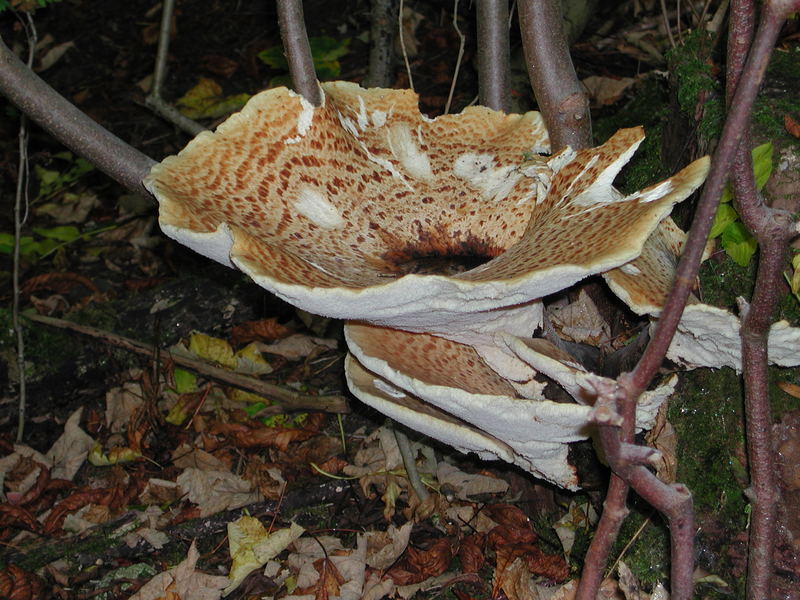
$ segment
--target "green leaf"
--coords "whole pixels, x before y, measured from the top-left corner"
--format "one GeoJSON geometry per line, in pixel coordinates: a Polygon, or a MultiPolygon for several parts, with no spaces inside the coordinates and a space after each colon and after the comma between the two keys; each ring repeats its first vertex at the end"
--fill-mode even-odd
{"type": "Polygon", "coordinates": [[[41,228],[33,228],[34,232],[43,237],[48,239],[57,240],[63,242],[71,242],[79,238],[81,234],[77,227],[73,226],[58,226],[49,229],[41,228]]]}
{"type": "Polygon", "coordinates": [[[175,384],[175,391],[179,394],[190,393],[197,390],[196,377],[193,373],[176,367],[173,372],[173,376],[175,384]]]}
{"type": "Polygon", "coordinates": [[[773,164],[772,160],[773,154],[773,145],[770,141],[757,147],[752,150],[752,158],[757,190],[762,190],[770,176],[773,168],[773,164]]]}
{"type": "Polygon", "coordinates": [[[721,238],[722,246],[728,254],[735,262],[741,266],[747,266],[756,250],[757,244],[756,240],[749,234],[741,222],[735,222],[728,225],[722,233],[721,238]]]}
{"type": "Polygon", "coordinates": [[[717,210],[709,237],[713,239],[721,235],[727,226],[739,219],[738,214],[731,204],[727,203],[728,204],[720,204],[717,210]]]}
{"type": "MultiPolygon", "coordinates": [[[[349,45],[351,38],[340,40],[327,36],[311,37],[309,41],[316,74],[319,80],[328,80],[341,76],[341,66],[338,59],[349,53],[349,45]]],[[[284,71],[288,71],[288,65],[282,46],[273,46],[258,53],[257,57],[268,66],[274,69],[284,71]]],[[[286,76],[274,77],[270,82],[270,87],[286,84],[288,80],[286,76]]]]}

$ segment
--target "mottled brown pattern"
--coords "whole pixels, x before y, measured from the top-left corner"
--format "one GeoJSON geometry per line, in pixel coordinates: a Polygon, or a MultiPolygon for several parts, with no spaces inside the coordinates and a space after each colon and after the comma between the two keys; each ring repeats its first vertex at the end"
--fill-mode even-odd
{"type": "Polygon", "coordinates": [[[493,155],[497,166],[523,163],[523,154],[534,147],[547,149],[547,136],[538,113],[506,115],[480,107],[432,121],[422,118],[414,92],[395,90],[366,90],[349,83],[323,84],[327,96],[325,106],[315,111],[310,129],[297,143],[284,143],[298,136],[297,125],[302,109],[300,98],[285,89],[270,90],[253,98],[245,109],[222,125],[215,134],[203,134],[191,142],[177,157],[170,157],[155,168],[147,181],[161,201],[161,222],[197,232],[214,231],[221,221],[246,234],[236,240],[236,251],[248,262],[255,256],[273,258],[270,262],[260,264],[256,273],[289,283],[299,281],[319,286],[358,287],[386,282],[382,275],[398,271],[395,263],[415,257],[413,249],[422,238],[436,253],[462,253],[473,244],[477,230],[487,257],[499,254],[520,237],[534,202],[516,206],[525,195],[531,195],[531,181],[526,179],[506,197],[497,201],[482,199],[465,180],[452,174],[453,161],[466,151],[493,155]],[[310,188],[322,194],[347,222],[342,228],[324,229],[297,212],[293,206],[302,188],[310,188]],[[434,178],[428,181],[413,177],[390,149],[392,130],[405,125],[420,152],[427,155],[434,178]],[[386,123],[376,127],[373,116],[378,111],[386,112],[386,123]],[[403,178],[394,175],[378,161],[387,161],[403,178]],[[350,132],[341,126],[344,118],[353,122],[350,132]]]}
{"type": "Polygon", "coordinates": [[[684,198],[703,178],[707,164],[698,160],[672,178],[672,190],[649,202],[622,198],[610,185],[611,173],[598,182],[598,177],[644,136],[641,128],[621,130],[600,147],[580,151],[555,174],[547,168],[545,156],[531,155],[530,150],[545,151],[549,145],[540,114],[507,115],[482,107],[470,107],[462,113],[429,120],[418,111],[416,94],[408,90],[364,89],[349,82],[324,83],[325,105],[313,111],[313,119],[304,135],[297,130],[304,108],[300,97],[281,87],[255,96],[242,111],[225,121],[214,134],[201,134],[179,154],[158,164],[145,182],[161,201],[161,223],[189,231],[208,232],[227,222],[236,237],[232,255],[251,275],[284,283],[323,288],[361,288],[386,284],[405,273],[404,263],[431,256],[476,256],[490,262],[452,277],[473,282],[514,281],[567,265],[593,272],[612,267],[621,254],[638,252],[643,240],[674,202],[684,198]],[[298,201],[310,194],[328,203],[321,222],[299,209],[298,201]],[[499,177],[487,183],[479,178],[498,171],[516,181],[497,194],[499,177]],[[536,198],[538,176],[531,173],[532,165],[550,181],[545,198],[536,198]],[[468,177],[455,166],[467,157],[476,165],[468,177]],[[411,152],[401,152],[411,141],[411,152]]]}
{"type": "MultiPolygon", "coordinates": [[[[622,293],[630,307],[639,314],[660,312],[672,285],[678,260],[687,235],[668,217],[660,223],[658,227],[646,242],[639,257],[629,263],[628,273],[624,268],[613,269],[603,275],[617,294],[622,293]],[[638,269],[639,274],[630,273],[630,267],[638,269]]],[[[688,303],[697,303],[696,296],[691,295],[688,303]]]]}
{"type": "Polygon", "coordinates": [[[426,384],[462,389],[469,393],[493,395],[516,396],[514,388],[486,364],[472,347],[431,335],[412,333],[365,324],[347,323],[347,338],[366,355],[386,361],[391,368],[426,384]]]}

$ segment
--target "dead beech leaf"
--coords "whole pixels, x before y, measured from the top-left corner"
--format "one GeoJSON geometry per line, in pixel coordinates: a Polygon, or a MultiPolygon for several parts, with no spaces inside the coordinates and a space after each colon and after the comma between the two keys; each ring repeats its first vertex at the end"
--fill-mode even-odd
{"type": "Polygon", "coordinates": [[[469,474],[462,471],[454,466],[442,461],[438,463],[436,475],[440,485],[448,485],[456,490],[456,495],[459,499],[469,501],[469,496],[473,496],[481,494],[491,494],[504,493],[508,488],[508,483],[501,479],[480,474],[469,474]]]}
{"type": "Polygon", "coordinates": [[[616,78],[600,76],[590,76],[581,81],[588,93],[592,104],[596,106],[607,106],[615,103],[621,99],[624,91],[634,84],[636,80],[633,78],[616,78]]]}
{"type": "Polygon", "coordinates": [[[7,568],[0,571],[0,596],[14,600],[37,600],[42,597],[43,587],[41,580],[34,574],[25,571],[16,565],[10,564],[7,568]]]}
{"type": "Polygon", "coordinates": [[[481,569],[485,562],[485,557],[483,549],[486,542],[486,535],[478,533],[467,536],[463,539],[458,550],[458,554],[462,567],[463,573],[476,573],[481,569]]]}
{"type": "Polygon", "coordinates": [[[41,526],[33,514],[32,514],[25,508],[4,503],[0,505],[0,528],[16,528],[25,529],[37,533],[41,531],[41,526]]]}
{"type": "Polygon", "coordinates": [[[245,322],[237,325],[232,328],[231,338],[233,345],[237,347],[243,344],[255,341],[263,341],[281,339],[288,337],[294,333],[292,329],[283,325],[278,322],[277,318],[273,317],[271,318],[245,322]]]}
{"type": "Polygon", "coordinates": [[[665,402],[659,409],[654,426],[645,436],[647,444],[659,451],[661,455],[656,465],[656,473],[659,479],[667,483],[672,483],[676,481],[677,473],[677,435],[673,427],[666,419],[667,409],[667,405],[665,402]]]}
{"type": "Polygon", "coordinates": [[[46,457],[53,466],[49,475],[54,479],[72,479],[84,463],[94,443],[93,439],[80,426],[81,415],[84,408],[80,408],[71,414],[64,425],[64,433],[55,442],[47,453],[46,457]]]}
{"type": "Polygon", "coordinates": [[[391,524],[385,532],[367,532],[366,537],[367,548],[366,553],[366,564],[375,569],[381,570],[388,568],[395,563],[407,548],[412,528],[414,522],[408,521],[399,528],[391,524]]]}
{"type": "Polygon", "coordinates": [[[497,522],[498,526],[492,529],[488,535],[488,543],[490,547],[496,547],[506,544],[515,544],[534,543],[537,537],[532,527],[529,519],[522,510],[515,506],[508,504],[495,504],[484,507],[484,510],[493,521],[497,522]]]}
{"type": "Polygon", "coordinates": [[[431,577],[438,576],[445,572],[453,557],[453,549],[449,538],[438,538],[425,550],[418,550],[413,547],[409,546],[399,564],[389,570],[386,574],[394,580],[397,585],[405,585],[419,583],[431,577]]]}
{"type": "Polygon", "coordinates": [[[263,500],[262,496],[257,490],[253,490],[251,483],[227,471],[204,471],[194,468],[186,468],[177,478],[177,482],[182,495],[185,495],[188,500],[198,506],[201,518],[225,510],[233,509],[263,500]]]}
{"type": "Polygon", "coordinates": [[[333,596],[339,596],[340,587],[345,581],[336,567],[329,558],[325,557],[317,560],[314,564],[315,568],[320,574],[315,593],[315,600],[328,600],[333,596]]]}
{"type": "Polygon", "coordinates": [[[800,138],[800,123],[791,117],[790,115],[786,114],[784,117],[784,126],[787,132],[791,135],[796,138],[800,138]]]}
{"type": "Polygon", "coordinates": [[[777,383],[778,387],[783,391],[792,396],[796,398],[800,398],[800,385],[798,385],[783,381],[777,383]]]}
{"type": "Polygon", "coordinates": [[[184,560],[175,567],[159,574],[154,577],[133,595],[129,600],[148,600],[171,599],[180,600],[220,600],[223,590],[228,584],[228,578],[223,576],[214,576],[197,571],[195,566],[200,556],[193,541],[184,560]]]}
{"type": "Polygon", "coordinates": [[[317,351],[321,347],[326,350],[334,349],[338,347],[338,342],[332,339],[313,337],[302,334],[295,334],[271,344],[267,344],[256,342],[258,350],[262,352],[279,355],[291,361],[299,360],[308,356],[317,351]]]}

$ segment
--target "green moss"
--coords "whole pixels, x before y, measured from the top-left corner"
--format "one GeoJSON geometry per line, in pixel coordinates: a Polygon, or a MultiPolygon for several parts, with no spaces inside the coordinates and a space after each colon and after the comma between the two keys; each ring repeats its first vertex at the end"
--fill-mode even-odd
{"type": "Polygon", "coordinates": [[[678,432],[678,480],[687,484],[692,491],[697,512],[712,515],[725,526],[737,532],[744,528],[746,520],[746,500],[742,490],[746,482],[740,479],[744,473],[740,458],[744,449],[743,414],[743,396],[740,376],[730,368],[717,369],[699,369],[685,374],[681,386],[681,392],[670,404],[669,419],[678,432]]]}
{"type": "MultiPolygon", "coordinates": [[[[771,58],[763,91],[757,96],[752,117],[755,131],[759,137],[764,139],[775,138],[791,139],[787,134],[784,127],[784,115],[789,115],[797,118],[797,114],[800,110],[800,99],[795,91],[800,85],[800,45],[788,50],[775,49],[771,58]]],[[[799,142],[792,140],[795,145],[799,142]]]]}
{"type": "Polygon", "coordinates": [[[701,267],[699,275],[700,280],[701,298],[704,303],[729,309],[736,309],[736,298],[740,296],[747,298],[751,297],[754,285],[757,261],[753,260],[745,267],[740,266],[726,255],[722,254],[706,261],[701,267]]]}
{"type": "Polygon", "coordinates": [[[659,515],[639,499],[631,508],[631,513],[622,525],[618,539],[612,550],[610,560],[616,560],[624,552],[621,558],[631,570],[639,579],[644,588],[650,590],[658,582],[665,583],[669,578],[669,537],[668,532],[659,515]]]}
{"type": "Polygon", "coordinates": [[[596,144],[602,143],[619,129],[628,127],[641,126],[645,128],[646,138],[632,159],[624,169],[614,184],[624,193],[629,193],[647,186],[670,175],[661,159],[662,132],[667,115],[668,91],[663,79],[654,75],[644,77],[638,85],[636,94],[621,110],[613,115],[601,117],[595,120],[593,126],[596,144]]]}
{"type": "Polygon", "coordinates": [[[711,58],[711,53],[714,47],[714,38],[703,29],[698,29],[684,37],[684,43],[670,50],[667,55],[669,70],[674,77],[678,103],[681,111],[693,121],[696,117],[698,105],[702,105],[702,115],[698,126],[701,136],[707,140],[716,138],[721,130],[724,116],[724,107],[722,99],[722,90],[715,73],[716,68],[711,58]]]}

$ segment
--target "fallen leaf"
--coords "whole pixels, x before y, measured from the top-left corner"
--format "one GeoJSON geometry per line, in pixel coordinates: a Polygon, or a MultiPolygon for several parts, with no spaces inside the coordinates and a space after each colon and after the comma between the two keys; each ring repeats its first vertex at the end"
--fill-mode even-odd
{"type": "Polygon", "coordinates": [[[294,333],[292,329],[280,324],[275,317],[256,321],[252,321],[244,322],[234,326],[231,333],[232,343],[236,346],[254,341],[258,341],[282,339],[288,337],[294,333]]]}
{"type": "Polygon", "coordinates": [[[440,484],[451,486],[456,492],[456,496],[462,500],[469,501],[469,496],[473,496],[481,494],[487,494],[504,493],[508,488],[508,483],[501,479],[480,474],[469,474],[462,471],[450,464],[442,461],[438,463],[436,477],[440,484]]]}
{"type": "Polygon", "coordinates": [[[504,544],[515,544],[534,543],[537,537],[527,516],[522,510],[512,504],[495,504],[485,506],[484,510],[490,518],[499,525],[489,532],[489,545],[494,548],[504,544]]]}
{"type": "Polygon", "coordinates": [[[182,495],[191,502],[197,505],[201,518],[225,510],[233,509],[263,500],[261,494],[256,490],[252,490],[252,484],[228,471],[205,471],[195,468],[186,468],[177,478],[177,482],[182,495]]]}
{"type": "Polygon", "coordinates": [[[784,117],[784,126],[787,132],[794,137],[800,138],[800,123],[791,117],[790,115],[786,114],[784,117]]]}
{"type": "Polygon", "coordinates": [[[458,555],[461,562],[463,572],[468,573],[476,573],[481,569],[485,562],[485,557],[483,549],[486,541],[486,536],[483,534],[473,534],[466,537],[462,540],[458,551],[458,555]]]}
{"type": "Polygon", "coordinates": [[[776,383],[780,389],[788,394],[796,398],[800,398],[800,385],[790,383],[783,381],[776,383]]]}
{"type": "Polygon", "coordinates": [[[375,569],[382,570],[392,566],[407,548],[413,524],[410,520],[398,528],[391,523],[386,531],[380,532],[376,531],[366,533],[366,564],[375,569]]]}
{"type": "Polygon", "coordinates": [[[72,413],[65,423],[64,432],[47,452],[46,457],[52,466],[50,475],[54,479],[66,479],[71,481],[86,459],[90,450],[94,444],[94,440],[85,432],[79,426],[83,408],[81,407],[72,413]]]}
{"type": "Polygon", "coordinates": [[[387,575],[393,579],[397,585],[406,585],[421,582],[431,577],[438,576],[445,572],[453,557],[453,547],[450,539],[442,537],[437,539],[430,544],[427,549],[419,550],[412,546],[408,546],[404,555],[400,562],[388,571],[387,575]]]}
{"type": "Polygon", "coordinates": [[[677,455],[676,457],[678,439],[674,428],[666,417],[668,404],[664,403],[659,409],[654,426],[645,436],[646,443],[660,452],[660,457],[656,465],[656,476],[665,483],[672,483],[676,481],[677,475],[677,455]]]}
{"type": "Polygon", "coordinates": [[[191,119],[217,118],[222,117],[242,108],[249,98],[250,94],[241,94],[229,96],[224,96],[221,87],[213,79],[201,77],[196,85],[183,96],[176,101],[176,105],[182,114],[191,119]]]}
{"type": "Polygon", "coordinates": [[[595,106],[607,106],[615,103],[621,99],[624,91],[633,85],[637,81],[633,78],[616,78],[600,76],[591,76],[580,81],[585,87],[592,103],[595,106]]]}
{"type": "Polygon", "coordinates": [[[301,536],[305,531],[302,527],[293,522],[289,528],[280,529],[269,533],[260,521],[254,517],[248,516],[243,516],[236,521],[228,524],[229,549],[233,562],[228,577],[229,583],[224,592],[226,596],[237,588],[249,573],[262,566],[281,552],[290,544],[301,536]]]}
{"type": "Polygon", "coordinates": [[[222,591],[228,583],[228,578],[223,576],[214,576],[197,571],[196,566],[199,556],[194,541],[190,547],[186,558],[175,567],[156,575],[135,594],[129,600],[158,600],[164,598],[174,598],[178,600],[217,600],[222,597],[222,591]]]}
{"type": "Polygon", "coordinates": [[[0,571],[0,595],[11,600],[37,600],[42,597],[43,587],[41,580],[33,573],[26,572],[16,565],[11,564],[6,568],[0,571]]]}
{"type": "Polygon", "coordinates": [[[553,526],[556,533],[560,540],[566,557],[569,557],[573,546],[577,531],[581,529],[587,531],[598,521],[598,516],[591,503],[587,502],[579,504],[573,499],[569,505],[566,512],[553,526]]]}
{"type": "Polygon", "coordinates": [[[302,334],[294,334],[279,341],[271,344],[265,344],[261,342],[256,342],[258,349],[262,352],[279,355],[284,357],[291,361],[299,360],[308,356],[317,350],[321,347],[326,350],[338,348],[338,342],[332,339],[313,337],[302,334]]]}

